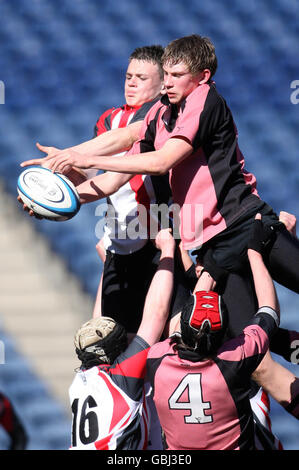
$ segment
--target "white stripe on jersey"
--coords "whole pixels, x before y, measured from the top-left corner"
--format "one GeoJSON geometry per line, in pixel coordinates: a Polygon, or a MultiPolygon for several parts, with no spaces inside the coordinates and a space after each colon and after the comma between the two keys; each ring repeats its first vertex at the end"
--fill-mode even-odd
{"type": "Polygon", "coordinates": [[[73,430],[72,446],[72,450],[80,449],[93,450],[115,450],[120,439],[125,441],[132,431],[130,427],[134,420],[137,420],[139,441],[134,440],[132,449],[141,450],[146,448],[147,442],[145,444],[148,434],[148,421],[142,419],[143,404],[142,399],[138,402],[133,400],[121,389],[115,384],[108,374],[98,369],[97,366],[85,371],[79,371],[74,378],[69,390],[70,401],[73,414],[72,426],[73,430]]]}
{"type": "MultiPolygon", "coordinates": [[[[138,211],[138,204],[145,205],[145,201],[138,200],[138,195],[133,189],[129,181],[118,190],[118,191],[107,198],[107,203],[113,206],[112,211],[107,213],[103,239],[105,249],[117,254],[126,255],[137,251],[144,247],[148,240],[148,227],[141,225],[137,228],[136,225],[136,219],[138,211]],[[136,227],[136,236],[132,237],[128,230],[131,222],[131,227],[136,227]]],[[[153,205],[156,201],[156,196],[150,175],[142,175],[143,183],[146,191],[148,202],[153,205]]],[[[111,129],[116,129],[119,125],[123,111],[122,110],[113,116],[111,129]]],[[[132,112],[128,119],[127,126],[135,115],[136,110],[132,110],[132,112]]],[[[118,157],[124,155],[126,151],[113,156],[118,157]]]]}

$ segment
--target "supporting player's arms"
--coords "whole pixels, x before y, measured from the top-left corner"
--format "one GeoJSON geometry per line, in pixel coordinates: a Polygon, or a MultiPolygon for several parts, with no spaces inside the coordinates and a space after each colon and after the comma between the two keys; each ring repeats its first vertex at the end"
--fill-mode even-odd
{"type": "Polygon", "coordinates": [[[79,195],[81,204],[87,203],[107,197],[116,192],[119,188],[125,184],[131,179],[133,175],[121,173],[106,172],[88,180],[76,187],[79,195]]]}
{"type": "Polygon", "coordinates": [[[140,336],[151,346],[160,339],[162,333],[169,313],[170,304],[173,288],[173,278],[175,242],[168,229],[163,229],[158,234],[156,238],[156,247],[161,250],[160,262],[156,272],[153,278],[147,294],[141,323],[137,333],[140,336]]]}

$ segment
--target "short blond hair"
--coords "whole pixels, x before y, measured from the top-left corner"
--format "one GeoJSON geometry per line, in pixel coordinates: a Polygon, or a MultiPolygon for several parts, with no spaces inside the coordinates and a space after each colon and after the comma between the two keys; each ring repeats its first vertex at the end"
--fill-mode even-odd
{"type": "Polygon", "coordinates": [[[180,62],[184,62],[187,66],[190,73],[194,75],[206,69],[210,70],[211,74],[211,78],[216,72],[217,68],[217,59],[215,51],[215,47],[209,38],[194,34],[190,36],[186,36],[175,40],[168,44],[165,49],[162,58],[163,65],[174,65],[180,62]]]}

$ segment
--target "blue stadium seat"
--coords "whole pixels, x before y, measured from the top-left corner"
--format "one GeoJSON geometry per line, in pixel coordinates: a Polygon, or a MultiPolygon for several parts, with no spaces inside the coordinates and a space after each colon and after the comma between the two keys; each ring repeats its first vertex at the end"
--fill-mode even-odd
{"type": "MultiPolygon", "coordinates": [[[[219,90],[223,94],[234,114],[239,131],[240,145],[245,154],[247,168],[256,173],[263,197],[278,208],[298,209],[298,172],[294,171],[298,160],[298,107],[290,102],[292,80],[298,79],[298,66],[295,54],[298,37],[298,8],[295,1],[281,0],[250,1],[232,0],[228,6],[221,0],[207,2],[172,0],[101,2],[96,0],[54,0],[43,2],[37,0],[12,0],[1,3],[1,27],[0,80],[4,81],[6,89],[5,105],[0,105],[0,172],[8,191],[15,196],[17,178],[20,171],[19,163],[23,160],[40,154],[35,148],[35,142],[64,148],[91,138],[96,120],[105,109],[123,103],[123,81],[128,55],[138,46],[159,43],[163,45],[182,35],[197,33],[209,36],[215,42],[219,65],[215,79],[219,90]],[[273,181],[279,186],[279,190],[273,190],[273,181]]],[[[82,280],[87,290],[95,294],[101,267],[95,251],[96,238],[94,232],[97,220],[93,207],[83,211],[72,220],[62,225],[45,221],[33,221],[35,227],[65,259],[69,266],[82,280]],[[72,248],[84,252],[82,256],[72,257],[72,248]]],[[[7,373],[8,382],[12,384],[13,373],[7,373]]],[[[54,432],[49,439],[55,441],[54,432]]],[[[34,441],[36,447],[42,444],[34,441]]]]}

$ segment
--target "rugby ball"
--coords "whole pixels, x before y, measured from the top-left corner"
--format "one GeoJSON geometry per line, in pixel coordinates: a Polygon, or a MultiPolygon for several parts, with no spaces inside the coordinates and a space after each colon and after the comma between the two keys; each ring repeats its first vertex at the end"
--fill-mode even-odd
{"type": "Polygon", "coordinates": [[[20,197],[24,204],[35,213],[42,217],[50,220],[59,221],[69,220],[76,215],[80,208],[80,199],[77,191],[74,185],[65,175],[58,173],[54,173],[50,170],[44,167],[38,166],[33,166],[23,171],[19,176],[17,184],[17,190],[20,197]]]}

